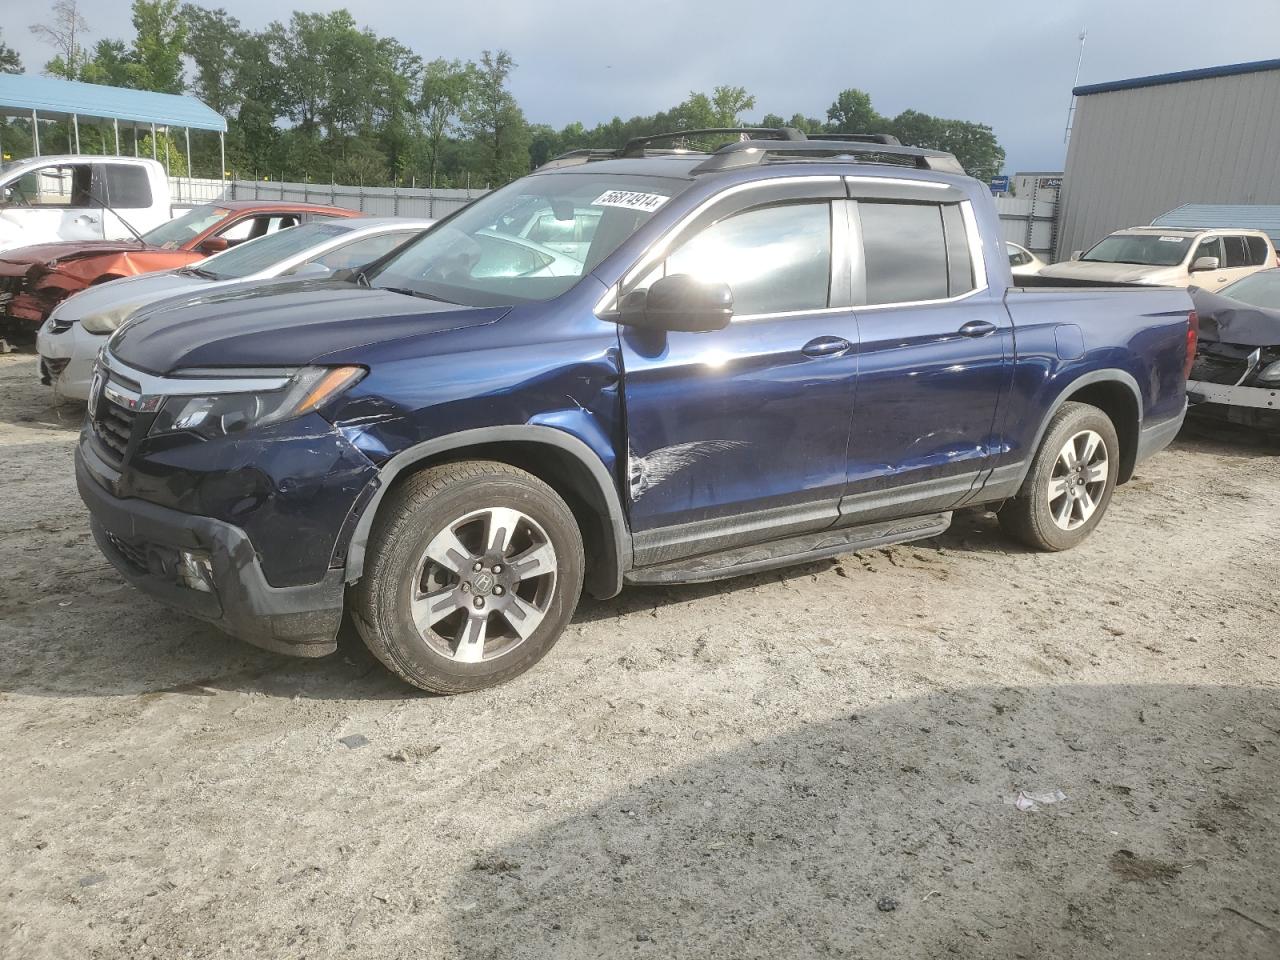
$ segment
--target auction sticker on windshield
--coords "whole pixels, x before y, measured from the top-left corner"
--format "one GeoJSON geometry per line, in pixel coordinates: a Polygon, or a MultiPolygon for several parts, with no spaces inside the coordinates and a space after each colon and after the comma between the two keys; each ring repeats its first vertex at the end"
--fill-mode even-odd
{"type": "Polygon", "coordinates": [[[670,198],[662,195],[620,190],[609,190],[592,202],[592,206],[615,207],[650,212],[655,211],[670,198]]]}

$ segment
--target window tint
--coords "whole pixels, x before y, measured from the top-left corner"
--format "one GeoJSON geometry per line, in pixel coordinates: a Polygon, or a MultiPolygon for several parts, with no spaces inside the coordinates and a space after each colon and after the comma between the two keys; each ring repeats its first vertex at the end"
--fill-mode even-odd
{"type": "Polygon", "coordinates": [[[1245,238],[1249,254],[1249,265],[1265,265],[1268,261],[1267,241],[1264,238],[1257,236],[1249,236],[1245,238]]]}
{"type": "Polygon", "coordinates": [[[104,200],[115,209],[138,209],[150,207],[152,200],[150,185],[146,170],[142,166],[127,164],[105,164],[102,169],[106,187],[104,200]]]}
{"type": "Polygon", "coordinates": [[[1194,255],[1191,260],[1192,264],[1202,257],[1214,257],[1219,259],[1219,267],[1224,266],[1224,256],[1221,243],[1220,238],[1214,237],[1203,240],[1198,246],[1194,255]]]}
{"type": "Polygon", "coordinates": [[[823,309],[829,304],[831,253],[831,205],[825,201],[764,207],[740,213],[705,228],[678,249],[640,285],[644,287],[662,275],[686,274],[708,282],[724,282],[733,290],[735,316],[823,309]]]}
{"type": "Polygon", "coordinates": [[[896,203],[859,201],[858,205],[863,239],[868,305],[944,299],[949,295],[948,249],[944,232],[941,206],[933,204],[896,203]]]}
{"type": "Polygon", "coordinates": [[[1225,236],[1223,240],[1226,258],[1225,267],[1244,267],[1250,265],[1250,260],[1244,236],[1225,236]]]}
{"type": "MultiPolygon", "coordinates": [[[[973,290],[975,286],[968,236],[959,204],[949,204],[941,207],[947,247],[948,275],[948,288],[950,296],[957,296],[973,290]]],[[[1024,252],[1019,252],[1025,263],[1030,261],[1030,256],[1024,252]]]]}
{"type": "Polygon", "coordinates": [[[310,261],[322,264],[331,270],[352,269],[364,266],[383,256],[416,234],[417,231],[404,231],[363,238],[342,246],[310,261]]]}

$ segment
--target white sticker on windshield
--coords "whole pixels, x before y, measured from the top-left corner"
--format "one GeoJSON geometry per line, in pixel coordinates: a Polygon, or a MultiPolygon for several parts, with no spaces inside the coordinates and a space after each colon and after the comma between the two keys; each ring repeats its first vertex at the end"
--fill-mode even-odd
{"type": "Polygon", "coordinates": [[[1183,243],[1186,238],[1173,236],[1162,236],[1158,238],[1160,242],[1183,243]]]}
{"type": "Polygon", "coordinates": [[[592,206],[616,207],[649,212],[657,211],[669,198],[661,195],[621,190],[612,190],[604,193],[592,202],[592,206]]]}

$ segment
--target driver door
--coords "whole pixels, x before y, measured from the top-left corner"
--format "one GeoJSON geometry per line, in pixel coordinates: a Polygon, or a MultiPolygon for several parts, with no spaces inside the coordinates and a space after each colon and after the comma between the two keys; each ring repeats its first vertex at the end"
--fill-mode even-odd
{"type": "Polygon", "coordinates": [[[87,164],[51,164],[27,172],[8,186],[5,218],[21,227],[24,243],[31,244],[64,240],[97,240],[103,238],[103,208],[92,199],[92,167],[87,164]]]}
{"type": "Polygon", "coordinates": [[[729,284],[734,296],[734,316],[726,329],[695,333],[621,327],[628,462],[629,506],[637,565],[651,564],[823,528],[835,522],[844,482],[857,362],[857,324],[849,304],[848,209],[841,185],[815,179],[749,190],[713,207],[676,238],[672,253],[622,292],[643,289],[660,277],[682,274],[729,284]]]}

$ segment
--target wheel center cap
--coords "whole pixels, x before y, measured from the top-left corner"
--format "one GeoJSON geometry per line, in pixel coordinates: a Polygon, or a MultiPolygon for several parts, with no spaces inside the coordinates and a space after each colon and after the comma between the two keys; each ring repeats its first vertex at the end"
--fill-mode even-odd
{"type": "Polygon", "coordinates": [[[472,588],[475,593],[479,595],[488,595],[492,590],[495,584],[495,577],[487,571],[482,571],[475,574],[471,581],[472,588]]]}

